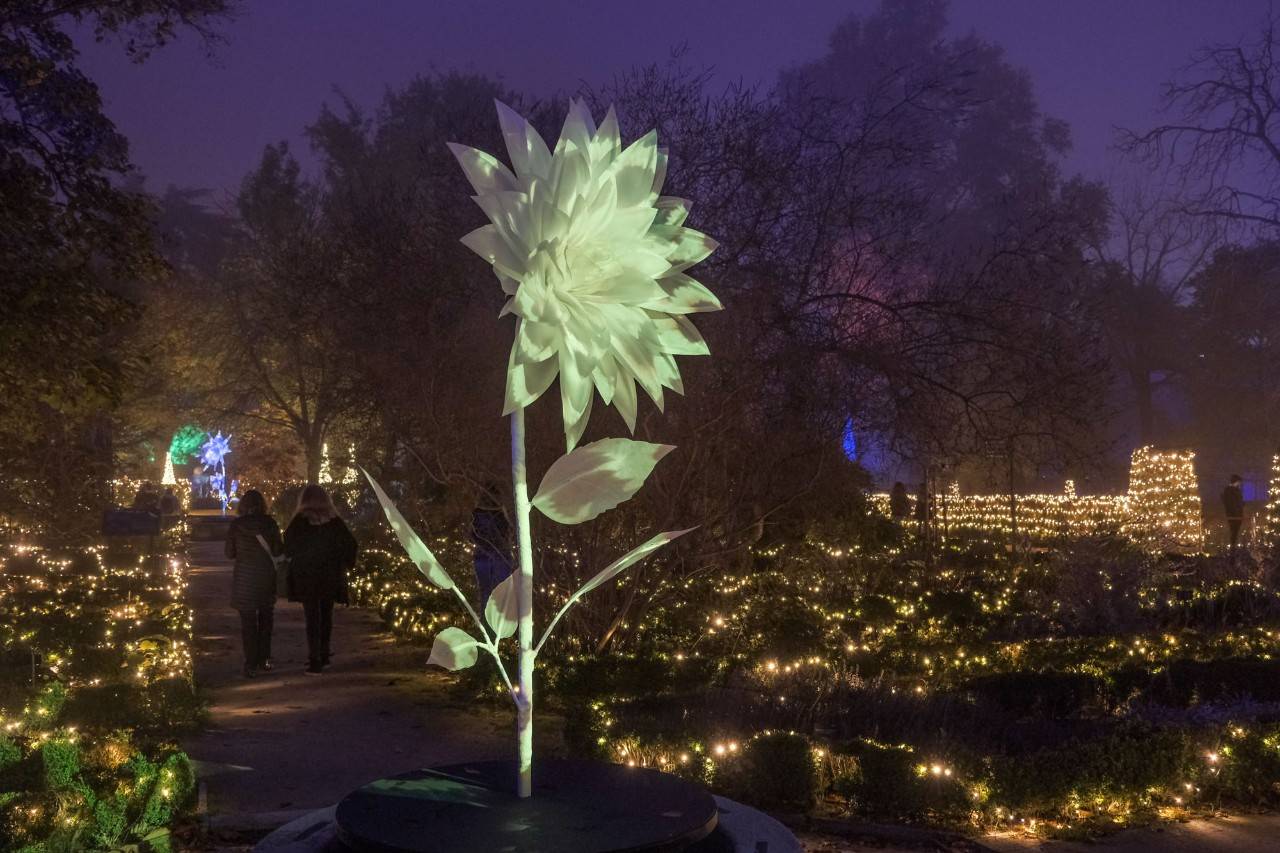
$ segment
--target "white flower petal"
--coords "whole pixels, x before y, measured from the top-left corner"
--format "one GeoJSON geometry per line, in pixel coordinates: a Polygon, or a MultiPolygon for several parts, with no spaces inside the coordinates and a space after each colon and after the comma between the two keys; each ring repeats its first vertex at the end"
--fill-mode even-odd
{"type": "Polygon", "coordinates": [[[652,321],[660,343],[664,352],[679,355],[708,355],[709,351],[701,335],[689,320],[683,316],[665,316],[655,312],[652,321]]]}
{"type": "Polygon", "coordinates": [[[590,407],[594,389],[590,374],[593,368],[589,369],[572,349],[566,347],[559,351],[562,415],[566,428],[577,422],[590,407]]]}
{"type": "Polygon", "coordinates": [[[636,392],[635,383],[629,375],[622,375],[616,384],[613,403],[624,420],[630,432],[634,433],[636,424],[638,403],[636,392]]]}
{"type": "Polygon", "coordinates": [[[651,189],[653,196],[659,196],[664,185],[667,172],[668,162],[668,150],[664,147],[658,147],[654,179],[651,189]]]}
{"type": "Polygon", "coordinates": [[[556,326],[544,323],[528,321],[519,323],[512,352],[516,364],[531,364],[543,362],[553,357],[561,344],[562,333],[556,326]]]}
{"type": "Polygon", "coordinates": [[[651,131],[647,135],[634,142],[617,157],[610,169],[617,183],[618,203],[620,207],[630,207],[651,202],[653,198],[653,190],[658,156],[655,131],[651,131]]]}
{"type": "Polygon", "coordinates": [[[572,424],[566,421],[566,442],[568,450],[572,450],[577,445],[585,431],[588,424],[592,406],[592,395],[588,393],[585,406],[580,415],[572,424]]]}
{"type": "Polygon", "coordinates": [[[653,236],[670,243],[668,258],[673,271],[679,272],[701,261],[711,254],[719,246],[716,241],[703,233],[689,228],[654,225],[650,232],[653,236]]]}
{"type": "Polygon", "coordinates": [[[488,262],[493,265],[500,276],[519,277],[524,273],[524,262],[511,249],[507,241],[503,239],[495,226],[491,224],[480,227],[461,238],[462,243],[488,262]]]}
{"type": "Polygon", "coordinates": [[[600,231],[602,238],[612,241],[616,241],[618,245],[642,245],[653,224],[658,212],[655,208],[644,206],[644,207],[620,208],[610,217],[606,227],[600,231]]]}
{"type": "Polygon", "coordinates": [[[477,194],[505,191],[514,191],[519,189],[518,181],[509,169],[495,157],[487,153],[471,147],[454,143],[447,144],[464,171],[465,175],[477,194]]]}
{"type": "Polygon", "coordinates": [[[655,220],[656,224],[668,226],[681,226],[687,218],[691,204],[685,199],[667,196],[659,199],[656,204],[658,212],[655,220]]]}
{"type": "Polygon", "coordinates": [[[611,354],[606,353],[601,359],[592,374],[592,379],[597,392],[600,396],[602,401],[608,406],[612,403],[614,391],[618,381],[618,372],[616,366],[616,361],[611,354]]]}
{"type": "Polygon", "coordinates": [[[595,133],[595,126],[589,110],[581,100],[573,99],[570,103],[569,110],[556,147],[556,154],[569,153],[576,151],[586,153],[590,151],[592,137],[595,133]]]}
{"type": "Polygon", "coordinates": [[[666,298],[666,293],[655,279],[638,271],[627,269],[602,283],[602,287],[598,290],[581,294],[580,297],[584,302],[611,303],[648,307],[648,303],[666,298]]]}
{"type": "Polygon", "coordinates": [[[515,364],[514,347],[509,362],[503,414],[508,416],[519,408],[529,406],[539,398],[550,386],[557,374],[557,360],[553,358],[541,363],[523,365],[515,364]]]}
{"type": "Polygon", "coordinates": [[[686,314],[722,310],[723,306],[715,295],[703,285],[684,273],[676,273],[656,280],[664,293],[663,297],[651,303],[643,304],[645,308],[670,314],[686,314]]]}
{"type": "Polygon", "coordinates": [[[499,101],[495,101],[500,124],[511,161],[517,175],[546,177],[550,172],[551,154],[542,138],[532,126],[521,116],[499,101]]]}
{"type": "Polygon", "coordinates": [[[577,201],[584,187],[589,185],[590,177],[589,165],[585,157],[577,156],[564,156],[557,154],[552,180],[554,188],[555,206],[567,215],[574,213],[577,201]]]}
{"type": "Polygon", "coordinates": [[[528,229],[524,227],[528,216],[529,207],[527,194],[516,192],[500,192],[476,197],[476,202],[487,215],[501,237],[518,256],[528,257],[532,252],[533,246],[528,243],[529,236],[528,229]]]}
{"type": "Polygon", "coordinates": [[[591,144],[590,149],[592,159],[606,162],[615,159],[621,150],[620,132],[616,115],[614,108],[611,106],[607,112],[606,117],[597,130],[591,144]]]}
{"type": "Polygon", "coordinates": [[[657,351],[644,345],[638,339],[623,335],[615,338],[615,350],[620,361],[633,376],[637,382],[661,409],[662,405],[662,386],[655,368],[654,362],[661,354],[657,351]]]}

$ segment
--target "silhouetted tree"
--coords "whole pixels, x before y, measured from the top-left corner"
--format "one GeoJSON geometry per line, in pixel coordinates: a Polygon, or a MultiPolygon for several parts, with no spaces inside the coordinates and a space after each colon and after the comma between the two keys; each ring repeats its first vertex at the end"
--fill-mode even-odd
{"type": "Polygon", "coordinates": [[[1144,445],[1156,441],[1155,395],[1162,386],[1183,377],[1192,363],[1183,343],[1188,321],[1182,309],[1188,297],[1189,283],[1204,267],[1221,240],[1221,229],[1215,220],[1187,215],[1179,198],[1163,195],[1153,184],[1129,186],[1111,205],[1111,225],[1105,240],[1092,248],[1101,265],[1098,275],[1103,323],[1114,363],[1127,382],[1137,414],[1138,442],[1144,445]]]}
{"type": "Polygon", "coordinates": [[[1280,227],[1280,64],[1277,21],[1271,12],[1252,35],[1235,44],[1209,45],[1196,52],[1187,67],[1164,87],[1163,108],[1170,121],[1143,132],[1122,131],[1122,146],[1153,161],[1174,164],[1188,181],[1203,185],[1203,193],[1184,208],[1193,215],[1215,217],[1268,230],[1280,227]]]}
{"type": "Polygon", "coordinates": [[[1280,452],[1275,425],[1280,419],[1280,243],[1270,241],[1247,247],[1228,247],[1216,253],[1212,261],[1191,283],[1193,294],[1191,305],[1195,368],[1190,377],[1190,395],[1197,425],[1196,446],[1233,469],[1245,468],[1250,463],[1265,471],[1274,453],[1280,452]]]}
{"type": "Polygon", "coordinates": [[[8,484],[0,511],[40,515],[53,527],[92,519],[82,509],[102,497],[102,482],[111,465],[111,432],[105,414],[118,403],[130,379],[139,374],[143,359],[123,346],[124,333],[138,315],[129,287],[157,276],[163,267],[151,240],[149,204],[141,194],[122,186],[130,167],[126,140],[104,114],[97,86],[79,70],[71,28],[79,26],[99,39],[120,38],[127,53],[138,62],[185,28],[212,38],[211,22],[231,12],[231,0],[149,0],[62,2],[55,0],[15,0],[0,7],[0,271],[0,419],[0,465],[8,484]]]}

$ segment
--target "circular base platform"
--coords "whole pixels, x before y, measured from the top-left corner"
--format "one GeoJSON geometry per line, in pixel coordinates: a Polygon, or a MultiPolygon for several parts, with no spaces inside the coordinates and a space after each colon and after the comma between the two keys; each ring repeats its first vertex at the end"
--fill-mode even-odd
{"type": "MultiPolygon", "coordinates": [[[[686,849],[685,853],[802,853],[801,846],[795,837],[786,827],[766,814],[717,795],[715,799],[719,810],[717,827],[711,835],[686,849]]],[[[255,846],[252,853],[351,853],[338,839],[334,816],[336,806],[317,810],[279,827],[255,846]]]]}
{"type": "Polygon", "coordinates": [[[584,853],[638,851],[675,853],[708,836],[717,826],[717,804],[710,794],[698,786],[671,775],[652,770],[596,762],[543,759],[535,767],[533,797],[522,799],[513,794],[517,767],[510,761],[485,761],[417,771],[373,782],[347,796],[337,807],[335,821],[340,842],[357,853],[468,853],[472,851],[580,851],[584,853]]]}

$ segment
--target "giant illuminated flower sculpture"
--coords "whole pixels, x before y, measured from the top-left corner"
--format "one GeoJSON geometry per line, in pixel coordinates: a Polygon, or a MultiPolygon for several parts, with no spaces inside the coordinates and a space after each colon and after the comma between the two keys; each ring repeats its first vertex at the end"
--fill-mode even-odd
{"type": "Polygon", "coordinates": [[[450,145],[477,194],[474,198],[492,222],[463,237],[463,243],[489,262],[509,298],[502,312],[517,316],[515,339],[510,353],[504,415],[535,402],[559,375],[566,442],[572,450],[588,424],[594,389],[606,404],[615,404],[631,430],[635,429],[638,383],[661,410],[664,388],[683,392],[675,355],[707,355],[705,342],[686,315],[722,307],[712,293],[684,272],[715,250],[716,242],[683,224],[690,205],[682,199],[660,195],[667,159],[653,131],[623,149],[612,109],[598,129],[584,103],[574,101],[553,153],[527,121],[500,103],[498,113],[513,170],[485,152],[460,145],[450,145]]]}
{"type": "Polygon", "coordinates": [[[429,662],[454,670],[472,666],[482,651],[492,657],[517,709],[519,757],[518,790],[522,797],[531,793],[534,661],[559,620],[578,600],[689,530],[662,531],[599,570],[566,599],[535,643],[533,609],[533,551],[530,522],[532,508],[561,525],[587,522],[634,496],[671,446],[611,437],[579,447],[595,393],[617,408],[634,431],[638,384],[661,408],[664,388],[683,392],[674,355],[708,353],[703,340],[686,315],[721,308],[714,295],[684,272],[716,248],[711,238],[683,226],[689,203],[659,194],[667,161],[652,132],[623,150],[612,109],[598,130],[584,104],[574,101],[554,153],[525,120],[499,103],[498,111],[513,170],[485,152],[459,145],[451,146],[477,193],[475,199],[491,221],[462,240],[491,264],[509,299],[503,311],[516,316],[516,335],[509,358],[505,413],[511,417],[512,476],[519,566],[481,603],[483,618],[375,480],[369,480],[397,537],[421,573],[436,587],[453,592],[478,629],[478,638],[459,627],[447,627],[435,637],[429,662]],[[532,500],[529,496],[525,454],[525,411],[559,376],[567,453],[548,467],[532,500]],[[498,645],[515,636],[518,672],[509,674],[498,645]]]}

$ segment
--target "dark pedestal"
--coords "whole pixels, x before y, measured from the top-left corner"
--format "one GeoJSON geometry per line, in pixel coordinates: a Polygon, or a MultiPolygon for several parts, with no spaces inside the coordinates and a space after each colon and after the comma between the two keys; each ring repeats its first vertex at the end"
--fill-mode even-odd
{"type": "Polygon", "coordinates": [[[338,839],[356,853],[469,853],[553,851],[677,853],[709,835],[717,825],[717,803],[707,791],[680,778],[652,770],[593,762],[542,759],[535,765],[533,797],[521,799],[514,794],[516,771],[514,762],[486,761],[422,770],[373,782],[347,796],[338,806],[335,817],[338,839]]]}

